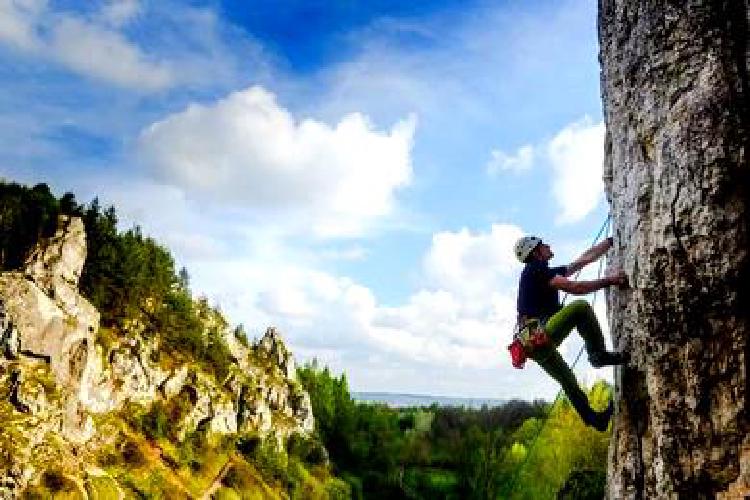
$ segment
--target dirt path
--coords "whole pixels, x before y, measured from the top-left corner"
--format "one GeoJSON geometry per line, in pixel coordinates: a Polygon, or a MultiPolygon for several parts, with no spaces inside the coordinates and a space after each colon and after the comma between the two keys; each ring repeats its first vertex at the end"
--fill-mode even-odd
{"type": "Polygon", "coordinates": [[[201,500],[210,500],[215,492],[222,486],[222,481],[230,469],[234,462],[234,457],[230,456],[220,470],[209,488],[205,491],[201,497],[201,500]]]}

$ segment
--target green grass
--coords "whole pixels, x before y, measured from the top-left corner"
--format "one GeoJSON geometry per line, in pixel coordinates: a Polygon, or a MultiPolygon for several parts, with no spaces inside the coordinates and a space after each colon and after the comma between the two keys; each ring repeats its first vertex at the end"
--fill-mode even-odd
{"type": "Polygon", "coordinates": [[[119,497],[119,489],[114,479],[106,475],[88,475],[85,481],[85,488],[90,500],[117,500],[119,497]]]}
{"type": "Polygon", "coordinates": [[[213,497],[214,500],[242,500],[242,497],[233,489],[226,487],[222,487],[216,491],[213,497]]]}

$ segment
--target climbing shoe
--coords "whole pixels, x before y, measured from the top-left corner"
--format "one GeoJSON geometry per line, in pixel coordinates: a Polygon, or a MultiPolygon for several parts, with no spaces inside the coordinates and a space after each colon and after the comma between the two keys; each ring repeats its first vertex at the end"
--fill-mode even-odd
{"type": "Polygon", "coordinates": [[[629,353],[625,352],[615,352],[603,351],[599,353],[593,353],[589,355],[589,361],[593,367],[598,368],[606,366],[626,364],[630,359],[629,353]]]}
{"type": "Polygon", "coordinates": [[[603,432],[607,430],[609,423],[614,411],[613,401],[611,399],[606,410],[601,412],[593,412],[593,417],[590,421],[586,423],[601,432],[603,432]]]}
{"type": "Polygon", "coordinates": [[[606,410],[599,412],[593,410],[588,405],[579,412],[583,421],[586,425],[590,426],[601,432],[603,432],[607,430],[614,408],[612,400],[610,400],[606,410]]]}
{"type": "Polygon", "coordinates": [[[611,399],[606,410],[599,412],[594,411],[589,408],[585,411],[581,413],[582,418],[585,424],[592,427],[601,432],[607,431],[607,429],[614,410],[613,403],[611,399]]]}

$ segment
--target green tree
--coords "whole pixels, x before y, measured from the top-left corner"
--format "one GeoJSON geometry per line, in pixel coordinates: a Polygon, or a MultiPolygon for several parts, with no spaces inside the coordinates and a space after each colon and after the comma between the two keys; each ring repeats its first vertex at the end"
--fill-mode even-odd
{"type": "MultiPolygon", "coordinates": [[[[513,474],[513,478],[503,496],[515,499],[535,499],[554,498],[575,469],[599,472],[605,472],[609,438],[609,434],[599,432],[584,424],[573,407],[566,399],[562,398],[555,404],[546,420],[527,421],[513,436],[513,442],[522,444],[527,451],[527,455],[513,474]]],[[[601,410],[605,408],[611,395],[611,387],[604,382],[598,382],[587,392],[593,408],[601,410]]]]}
{"type": "Polygon", "coordinates": [[[51,193],[47,184],[37,184],[32,189],[15,183],[7,183],[0,180],[0,270],[16,270],[22,267],[25,259],[34,245],[43,237],[49,237],[54,233],[57,223],[58,216],[61,212],[59,202],[51,193]]]}

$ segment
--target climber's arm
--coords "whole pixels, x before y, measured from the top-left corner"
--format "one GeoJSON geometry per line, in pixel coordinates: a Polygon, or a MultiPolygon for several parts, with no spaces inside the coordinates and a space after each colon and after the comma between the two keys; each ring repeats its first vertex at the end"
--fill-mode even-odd
{"type": "Polygon", "coordinates": [[[574,261],[567,266],[566,276],[570,276],[587,265],[599,259],[603,255],[612,247],[613,241],[610,236],[601,242],[595,245],[585,252],[574,261]]]}
{"type": "Polygon", "coordinates": [[[575,295],[584,295],[601,289],[606,287],[615,285],[621,287],[627,285],[627,278],[625,274],[621,272],[617,274],[593,280],[583,281],[577,281],[571,280],[564,276],[560,275],[555,276],[550,280],[549,285],[553,288],[575,295]]]}

